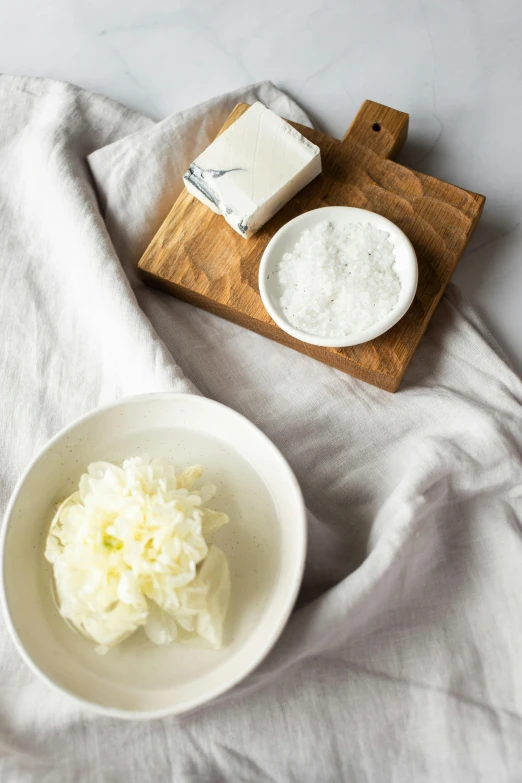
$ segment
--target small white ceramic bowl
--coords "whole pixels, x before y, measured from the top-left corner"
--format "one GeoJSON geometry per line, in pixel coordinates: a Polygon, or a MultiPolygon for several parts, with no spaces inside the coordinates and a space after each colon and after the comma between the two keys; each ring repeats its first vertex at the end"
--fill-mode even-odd
{"type": "Polygon", "coordinates": [[[287,462],[271,441],[246,418],[218,403],[202,397],[166,393],[127,398],[86,415],[54,437],[21,477],[7,510],[2,539],[2,598],[11,634],[24,660],[37,674],[84,705],[103,713],[125,718],[152,718],[185,712],[212,699],[238,683],[259,664],[277,640],[291,612],[301,582],[306,548],[306,514],[299,486],[287,462]],[[211,507],[228,512],[232,521],[212,539],[224,550],[230,564],[232,588],[222,650],[218,651],[179,644],[158,647],[149,642],[141,629],[103,657],[95,653],[95,644],[69,628],[56,610],[51,593],[52,571],[44,556],[44,546],[55,502],[74,491],[82,471],[94,460],[122,461],[127,457],[144,454],[168,458],[181,467],[201,462],[205,467],[204,480],[216,485],[218,491],[211,507]]]}
{"type": "Polygon", "coordinates": [[[372,340],[386,332],[402,318],[412,304],[417,287],[418,269],[415,251],[409,239],[395,224],[382,216],[364,209],[340,206],[331,206],[305,212],[287,223],[277,232],[268,244],[262,256],[259,272],[259,289],[266,310],[278,326],[292,336],[308,344],[326,347],[345,347],[359,344],[372,340]],[[324,221],[335,223],[370,223],[377,228],[389,233],[389,238],[394,247],[396,261],[394,268],[401,281],[401,290],[397,304],[387,316],[368,329],[341,337],[328,338],[307,333],[295,327],[287,321],[279,304],[281,290],[277,279],[276,268],[284,254],[292,250],[301,234],[305,231],[324,221]]]}

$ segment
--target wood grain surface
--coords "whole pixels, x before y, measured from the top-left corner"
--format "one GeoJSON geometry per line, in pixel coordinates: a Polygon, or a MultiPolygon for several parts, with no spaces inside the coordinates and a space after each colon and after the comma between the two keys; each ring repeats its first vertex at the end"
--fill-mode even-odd
{"type": "MultiPolygon", "coordinates": [[[[292,123],[306,138],[320,146],[324,172],[299,193],[256,234],[247,240],[238,235],[225,221],[184,190],[139,262],[141,272],[147,282],[182,299],[286,345],[355,377],[391,392],[396,391],[445,288],[478,222],[485,201],[484,197],[399,165],[392,160],[405,143],[408,127],[408,115],[374,102],[365,101],[342,141],[336,140],[317,131],[292,123]],[[264,308],[258,289],[258,267],[264,248],[278,229],[297,215],[315,208],[336,205],[365,208],[383,215],[398,225],[409,237],[415,249],[419,265],[419,280],[417,294],[409,311],[390,331],[371,342],[347,348],[324,348],[305,344],[282,331],[271,319],[264,308]]],[[[249,108],[241,103],[232,112],[222,131],[249,108]]]]}

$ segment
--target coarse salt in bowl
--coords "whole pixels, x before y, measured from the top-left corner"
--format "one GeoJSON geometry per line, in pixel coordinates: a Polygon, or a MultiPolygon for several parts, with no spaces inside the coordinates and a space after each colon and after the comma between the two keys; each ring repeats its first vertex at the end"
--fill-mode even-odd
{"type": "Polygon", "coordinates": [[[418,272],[416,255],[410,240],[395,224],[382,216],[364,209],[338,206],[321,208],[304,213],[283,226],[267,245],[259,268],[259,288],[266,310],[279,327],[292,336],[309,344],[327,347],[343,347],[360,344],[376,338],[396,324],[411,306],[417,288],[418,272]]]}

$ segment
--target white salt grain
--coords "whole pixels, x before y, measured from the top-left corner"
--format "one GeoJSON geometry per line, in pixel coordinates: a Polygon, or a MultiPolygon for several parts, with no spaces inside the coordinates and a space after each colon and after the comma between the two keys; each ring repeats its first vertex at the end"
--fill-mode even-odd
{"type": "Polygon", "coordinates": [[[285,318],[295,327],[309,334],[326,337],[340,337],[367,329],[383,319],[396,306],[401,288],[400,280],[394,269],[395,259],[393,246],[387,232],[378,229],[369,223],[338,223],[322,222],[303,233],[291,252],[285,253],[277,268],[277,275],[281,290],[280,303],[285,318]]]}

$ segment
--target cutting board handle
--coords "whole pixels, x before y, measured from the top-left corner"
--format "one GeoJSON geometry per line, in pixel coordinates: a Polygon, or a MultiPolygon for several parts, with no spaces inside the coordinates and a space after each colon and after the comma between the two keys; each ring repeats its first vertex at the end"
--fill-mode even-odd
{"type": "Polygon", "coordinates": [[[366,100],[357,114],[343,139],[343,143],[349,140],[363,145],[381,157],[386,158],[394,158],[398,153],[406,140],[408,129],[409,115],[372,101],[366,100]]]}

